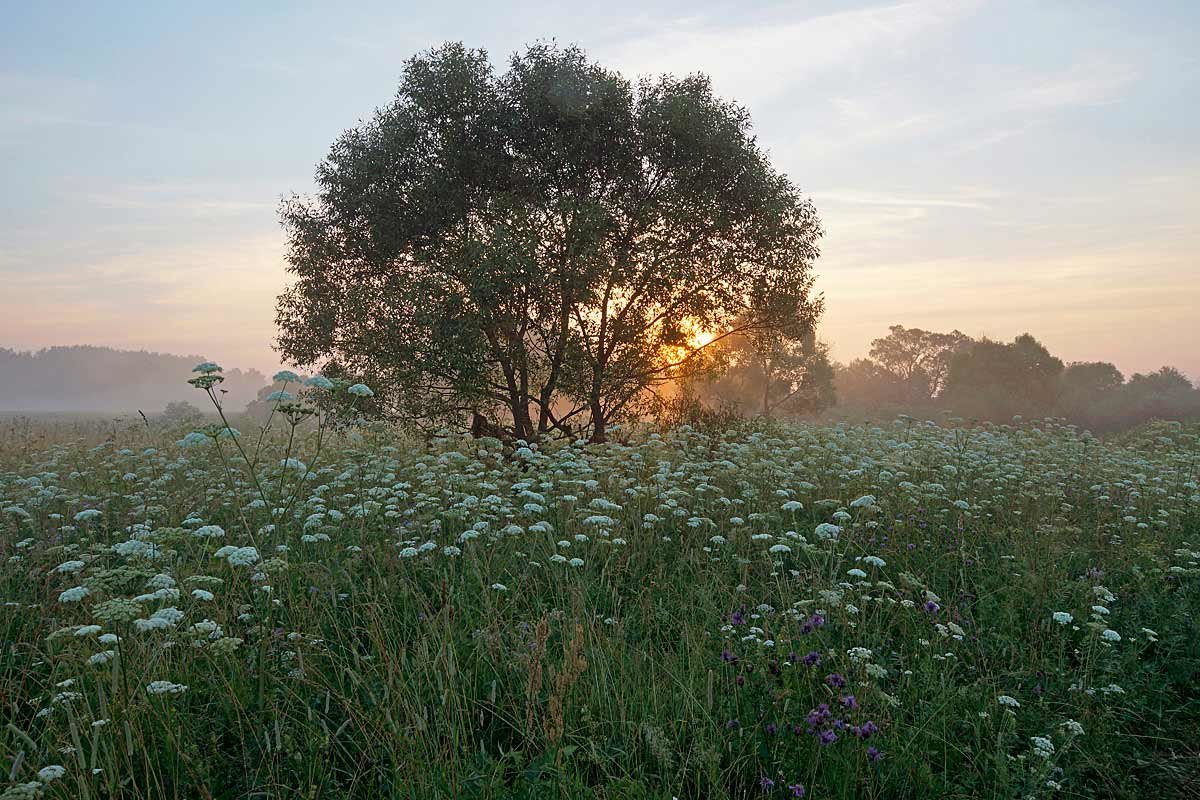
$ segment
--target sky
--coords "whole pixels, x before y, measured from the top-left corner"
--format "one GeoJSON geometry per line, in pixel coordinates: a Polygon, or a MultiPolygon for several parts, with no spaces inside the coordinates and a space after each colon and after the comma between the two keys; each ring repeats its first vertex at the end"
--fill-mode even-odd
{"type": "Polygon", "coordinates": [[[392,100],[405,59],[451,39],[486,49],[498,68],[523,44],[548,39],[582,46],[596,60],[627,75],[707,72],[719,93],[747,105],[760,143],[817,207],[826,231],[817,270],[827,309],[819,334],[843,362],[861,355],[892,323],[1008,339],[1029,330],[1065,361],[1107,360],[1128,374],[1169,364],[1200,377],[1200,3],[994,0],[879,2],[708,3],[704,2],[507,3],[35,3],[0,1],[0,347],[25,349],[78,343],[203,355],[225,364],[271,371],[280,363],[272,349],[275,298],[287,282],[277,210],[282,196],[312,192],[314,169],[338,134],[392,100]]]}

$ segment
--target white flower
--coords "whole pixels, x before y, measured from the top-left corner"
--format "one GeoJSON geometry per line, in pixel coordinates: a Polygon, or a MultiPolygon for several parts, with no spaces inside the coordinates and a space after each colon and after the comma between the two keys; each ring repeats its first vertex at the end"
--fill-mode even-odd
{"type": "Polygon", "coordinates": [[[858,498],[850,503],[850,508],[866,508],[875,505],[877,499],[872,495],[865,495],[858,498]]]}
{"type": "Polygon", "coordinates": [[[374,392],[367,386],[361,383],[357,383],[348,387],[346,391],[350,394],[360,397],[370,397],[374,396],[374,392]]]}
{"type": "Polygon", "coordinates": [[[462,554],[462,550],[456,546],[449,545],[442,548],[442,551],[445,556],[452,557],[460,556],[462,554]]]}
{"type": "Polygon", "coordinates": [[[871,555],[862,558],[862,562],[877,568],[882,568],[886,566],[886,562],[877,556],[871,555]]]}
{"type": "Polygon", "coordinates": [[[295,372],[288,370],[282,370],[274,374],[272,381],[274,383],[296,383],[300,382],[300,378],[295,372]]]}
{"type": "Polygon", "coordinates": [[[839,526],[829,523],[820,523],[815,529],[815,535],[822,539],[831,540],[836,540],[840,534],[841,530],[839,526]]]}
{"type": "Polygon", "coordinates": [[[1061,726],[1067,729],[1072,735],[1084,735],[1084,729],[1081,724],[1074,720],[1069,719],[1060,724],[1061,726]]]}
{"type": "Polygon", "coordinates": [[[321,375],[314,375],[304,381],[305,385],[318,389],[327,391],[334,388],[333,382],[321,375]]]}
{"type": "Polygon", "coordinates": [[[1019,708],[1020,704],[1018,700],[1010,696],[1001,694],[997,698],[997,702],[1002,705],[1011,708],[1019,708]]]}
{"type": "Polygon", "coordinates": [[[568,561],[570,566],[578,568],[583,566],[585,562],[580,558],[573,558],[568,561]]]}
{"type": "Polygon", "coordinates": [[[83,586],[77,586],[61,592],[57,600],[61,603],[78,602],[85,597],[91,594],[91,590],[83,586]]]}
{"type": "Polygon", "coordinates": [[[193,589],[191,593],[192,597],[198,601],[205,602],[211,601],[215,598],[213,592],[198,588],[197,589],[193,589]]]}
{"type": "Polygon", "coordinates": [[[803,510],[803,505],[798,501],[790,500],[782,504],[781,509],[786,512],[793,512],[803,510]]]}
{"type": "Polygon", "coordinates": [[[1052,756],[1055,750],[1053,743],[1048,738],[1037,736],[1033,736],[1030,740],[1033,746],[1035,754],[1043,758],[1048,758],[1052,756]]]}
{"type": "Polygon", "coordinates": [[[187,691],[189,687],[185,685],[179,684],[164,680],[156,680],[151,682],[145,687],[148,694],[153,695],[172,695],[181,694],[187,691]]]}
{"type": "Polygon", "coordinates": [[[251,566],[259,561],[260,555],[255,547],[241,547],[235,549],[227,555],[227,561],[232,566],[251,566]]]}
{"type": "Polygon", "coordinates": [[[772,554],[781,554],[790,553],[791,549],[788,545],[780,543],[771,546],[768,552],[772,554]]]}
{"type": "Polygon", "coordinates": [[[85,509],[75,514],[74,519],[75,522],[82,522],[101,517],[103,513],[97,509],[85,509]]]}
{"type": "Polygon", "coordinates": [[[1052,613],[1052,620],[1056,623],[1063,626],[1068,625],[1073,622],[1073,617],[1069,612],[1058,611],[1052,613]]]}
{"type": "Polygon", "coordinates": [[[847,575],[858,578],[867,578],[867,573],[860,569],[856,568],[851,568],[853,569],[848,570],[847,575]]]}
{"type": "Polygon", "coordinates": [[[110,662],[115,655],[115,650],[105,650],[94,654],[88,658],[88,663],[92,665],[101,665],[110,662]]]}
{"type": "Polygon", "coordinates": [[[43,783],[49,783],[62,777],[66,771],[64,767],[60,765],[52,765],[40,769],[37,774],[38,779],[43,783]]]}
{"type": "Polygon", "coordinates": [[[95,635],[100,633],[102,629],[100,625],[96,625],[88,625],[82,626],[75,631],[74,636],[82,638],[95,635]]]}
{"type": "Polygon", "coordinates": [[[507,587],[503,584],[499,583],[494,583],[490,586],[493,590],[502,592],[507,591],[507,587]]]}
{"type": "Polygon", "coordinates": [[[184,448],[190,448],[204,445],[209,442],[209,437],[205,434],[198,431],[192,431],[184,436],[182,439],[176,441],[177,445],[184,448]]]}
{"type": "Polygon", "coordinates": [[[215,363],[210,361],[205,361],[193,367],[192,371],[196,373],[206,374],[210,374],[224,371],[221,367],[215,363]]]}
{"type": "Polygon", "coordinates": [[[1106,641],[1115,643],[1121,641],[1121,636],[1117,631],[1110,629],[1105,629],[1101,634],[1102,638],[1106,641]]]}
{"type": "Polygon", "coordinates": [[[204,538],[221,538],[225,536],[224,529],[216,525],[204,525],[192,531],[191,535],[195,537],[204,538]]]}

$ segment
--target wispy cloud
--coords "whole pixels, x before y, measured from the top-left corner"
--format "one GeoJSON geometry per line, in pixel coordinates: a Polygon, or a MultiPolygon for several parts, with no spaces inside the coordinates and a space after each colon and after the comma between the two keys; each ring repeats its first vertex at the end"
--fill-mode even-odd
{"type": "Polygon", "coordinates": [[[1095,105],[1115,101],[1121,90],[1132,84],[1138,77],[1138,70],[1130,64],[1106,62],[1102,60],[1090,59],[1056,73],[1047,75],[1015,75],[1007,81],[1020,84],[996,95],[997,110],[1002,112],[1021,111],[1035,111],[1095,105]]]}
{"type": "Polygon", "coordinates": [[[723,18],[693,17],[666,22],[658,31],[601,48],[603,59],[633,74],[685,73],[700,69],[712,75],[721,90],[736,88],[739,99],[758,103],[831,68],[854,69],[856,65],[886,53],[899,54],[921,37],[945,30],[977,9],[982,2],[943,0],[916,0],[910,2],[850,10],[815,16],[777,14],[738,25],[723,18]]]}

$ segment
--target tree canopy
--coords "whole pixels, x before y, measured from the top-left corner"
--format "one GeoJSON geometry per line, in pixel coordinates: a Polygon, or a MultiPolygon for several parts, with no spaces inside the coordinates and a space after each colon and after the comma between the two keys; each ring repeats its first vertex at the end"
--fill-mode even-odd
{"type": "Polygon", "coordinates": [[[450,43],[407,61],[395,101],[338,139],[317,171],[315,198],[292,197],[281,208],[294,282],[278,300],[279,349],[292,362],[370,380],[388,413],[430,426],[475,417],[498,420],[516,438],[586,428],[594,441],[604,441],[610,422],[636,410],[654,387],[711,361],[699,357],[708,346],[735,335],[767,332],[796,341],[810,335],[823,305],[811,290],[820,229],[815,209],[788,178],[775,170],[751,133],[747,110],[716,96],[702,74],[631,81],[590,61],[581,50],[538,43],[513,56],[504,75],[495,73],[485,52],[450,43]]]}

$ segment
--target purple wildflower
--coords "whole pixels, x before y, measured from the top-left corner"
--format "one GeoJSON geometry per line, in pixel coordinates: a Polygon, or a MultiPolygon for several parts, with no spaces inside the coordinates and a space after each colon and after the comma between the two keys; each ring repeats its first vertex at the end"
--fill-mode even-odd
{"type": "Polygon", "coordinates": [[[872,721],[868,720],[856,731],[855,735],[859,736],[861,739],[865,740],[880,730],[877,724],[872,721]]]}
{"type": "Polygon", "coordinates": [[[845,695],[839,699],[843,706],[849,709],[858,709],[858,704],[855,695],[845,695]]]}
{"type": "Polygon", "coordinates": [[[815,651],[811,651],[803,657],[803,663],[807,666],[819,666],[821,663],[821,657],[819,653],[815,651]]]}
{"type": "Polygon", "coordinates": [[[771,791],[775,785],[775,781],[765,775],[760,778],[760,785],[764,793],[767,793],[771,791]]]}
{"type": "Polygon", "coordinates": [[[805,787],[801,784],[798,783],[792,784],[787,787],[791,792],[793,798],[801,798],[805,797],[806,793],[805,787]]]}
{"type": "Polygon", "coordinates": [[[825,681],[828,685],[834,688],[843,688],[847,685],[844,677],[837,673],[833,673],[826,676],[825,681]]]}
{"type": "Polygon", "coordinates": [[[873,746],[867,746],[866,755],[869,762],[877,762],[882,759],[883,753],[873,746]]]}

